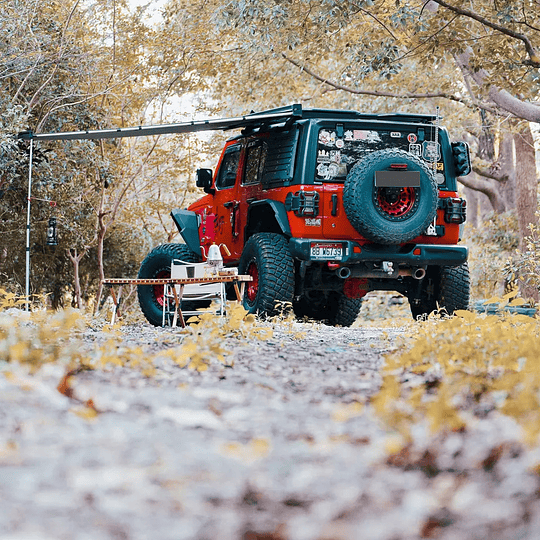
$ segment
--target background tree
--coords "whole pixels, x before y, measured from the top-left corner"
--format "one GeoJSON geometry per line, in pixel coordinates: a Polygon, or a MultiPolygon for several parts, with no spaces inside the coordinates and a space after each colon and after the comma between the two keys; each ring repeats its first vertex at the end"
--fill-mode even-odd
{"type": "MultiPolygon", "coordinates": [[[[163,120],[168,96],[163,89],[163,79],[154,45],[154,35],[144,16],[144,7],[134,11],[122,0],[87,2],[12,0],[0,6],[0,82],[2,89],[0,100],[0,158],[2,165],[0,180],[0,270],[3,282],[19,288],[24,281],[24,246],[28,160],[28,147],[14,139],[13,134],[28,127],[37,132],[102,128],[163,120]]],[[[99,278],[106,270],[122,276],[120,271],[133,273],[163,227],[164,216],[193,189],[193,184],[186,181],[186,165],[195,150],[193,144],[186,150],[185,137],[165,140],[109,142],[78,141],[36,144],[32,212],[32,291],[53,293],[52,303],[57,306],[67,289],[74,289],[74,303],[82,305],[83,298],[95,293],[99,278]],[[54,250],[45,246],[46,224],[51,214],[57,217],[60,245],[54,250]],[[126,231],[133,230],[133,243],[126,247],[126,231]],[[50,207],[46,200],[56,201],[56,207],[50,207]],[[110,257],[106,268],[104,252],[110,257]],[[152,204],[140,204],[148,199],[152,204]]],[[[183,73],[176,73],[174,84],[177,89],[183,84],[183,73]]],[[[167,222],[167,237],[175,234],[167,222]]]]}

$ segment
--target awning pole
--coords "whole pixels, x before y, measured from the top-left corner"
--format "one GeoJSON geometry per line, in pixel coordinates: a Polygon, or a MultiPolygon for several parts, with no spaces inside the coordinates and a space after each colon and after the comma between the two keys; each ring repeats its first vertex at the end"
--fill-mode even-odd
{"type": "Polygon", "coordinates": [[[26,236],[26,285],[25,289],[26,299],[26,312],[30,311],[30,222],[31,200],[32,175],[33,153],[33,139],[30,140],[29,163],[28,190],[26,236]]]}

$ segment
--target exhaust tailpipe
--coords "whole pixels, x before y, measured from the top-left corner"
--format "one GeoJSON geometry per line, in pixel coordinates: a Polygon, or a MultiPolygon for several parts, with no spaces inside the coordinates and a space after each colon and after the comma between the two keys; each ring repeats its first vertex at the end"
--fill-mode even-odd
{"type": "Polygon", "coordinates": [[[400,269],[399,271],[399,275],[402,276],[409,276],[413,278],[413,279],[420,280],[424,278],[426,274],[426,270],[424,268],[418,267],[417,268],[411,269],[400,269]]]}
{"type": "Polygon", "coordinates": [[[336,271],[337,276],[342,279],[346,279],[350,277],[351,275],[351,271],[349,267],[343,266],[336,271]]]}

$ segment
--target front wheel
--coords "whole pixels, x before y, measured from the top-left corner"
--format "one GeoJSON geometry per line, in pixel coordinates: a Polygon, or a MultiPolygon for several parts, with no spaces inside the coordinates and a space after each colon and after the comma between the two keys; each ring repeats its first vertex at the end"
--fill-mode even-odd
{"type": "MultiPolygon", "coordinates": [[[[186,262],[199,262],[199,259],[195,253],[191,251],[187,245],[175,243],[159,245],[151,251],[143,261],[139,271],[138,278],[143,279],[158,279],[171,277],[171,263],[172,259],[179,259],[186,262]]],[[[138,285],[138,298],[141,309],[147,320],[154,326],[161,326],[163,318],[164,285],[138,285]]],[[[209,301],[189,302],[182,301],[181,308],[188,310],[192,310],[209,306],[209,301]]]]}
{"type": "Polygon", "coordinates": [[[292,303],[294,291],[294,262],[285,237],[276,233],[259,233],[250,237],[246,243],[239,264],[239,273],[252,276],[253,281],[246,283],[243,305],[248,312],[271,316],[279,314],[279,303],[283,306],[292,303]]]}

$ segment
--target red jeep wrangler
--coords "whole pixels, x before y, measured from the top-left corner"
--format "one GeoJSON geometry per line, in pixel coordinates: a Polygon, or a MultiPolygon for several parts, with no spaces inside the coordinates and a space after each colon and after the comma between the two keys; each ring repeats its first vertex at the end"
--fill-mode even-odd
{"type": "MultiPolygon", "coordinates": [[[[465,143],[452,143],[435,116],[406,114],[365,114],[353,111],[308,109],[295,105],[242,117],[240,121],[225,123],[218,128],[242,128],[241,134],[227,141],[214,174],[210,169],[198,169],[197,183],[207,194],[187,209],[170,212],[185,242],[157,246],[144,260],[139,271],[139,278],[169,277],[171,258],[192,262],[202,261],[212,243],[227,245],[230,255],[224,255],[225,266],[239,266],[239,273],[253,276],[245,291],[244,306],[248,311],[268,315],[276,314],[276,304],[291,303],[297,317],[307,317],[335,325],[350,326],[358,316],[362,297],[370,290],[395,290],[407,296],[414,318],[441,307],[449,313],[468,306],[470,285],[466,247],[459,245],[466,204],[457,194],[456,177],[470,173],[469,149],[465,143]]],[[[139,286],[138,292],[141,309],[151,324],[162,325],[163,287],[139,286]]]]}

